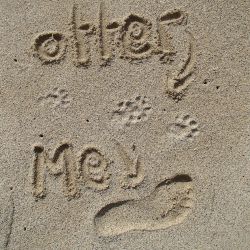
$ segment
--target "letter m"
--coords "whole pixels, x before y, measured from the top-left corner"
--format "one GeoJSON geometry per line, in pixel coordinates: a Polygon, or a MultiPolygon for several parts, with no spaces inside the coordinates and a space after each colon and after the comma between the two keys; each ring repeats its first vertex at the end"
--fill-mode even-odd
{"type": "Polygon", "coordinates": [[[52,158],[49,157],[43,146],[34,146],[34,153],[35,155],[32,168],[32,173],[33,195],[36,197],[41,198],[46,195],[46,180],[47,172],[52,175],[57,176],[63,174],[63,191],[65,195],[70,198],[74,198],[78,193],[78,189],[76,179],[77,181],[77,171],[73,149],[71,145],[65,143],[60,146],[56,149],[52,158]]]}

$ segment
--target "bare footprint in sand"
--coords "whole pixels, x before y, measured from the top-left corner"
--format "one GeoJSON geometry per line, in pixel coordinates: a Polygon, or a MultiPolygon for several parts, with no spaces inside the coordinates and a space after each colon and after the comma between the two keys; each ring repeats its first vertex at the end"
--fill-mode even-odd
{"type": "Polygon", "coordinates": [[[134,230],[155,230],[164,229],[182,222],[190,212],[193,206],[194,195],[192,181],[191,177],[187,175],[177,175],[171,179],[167,179],[157,185],[153,192],[148,196],[139,200],[127,200],[109,204],[101,209],[95,216],[94,222],[98,235],[103,236],[110,236],[117,235],[134,230]]]}

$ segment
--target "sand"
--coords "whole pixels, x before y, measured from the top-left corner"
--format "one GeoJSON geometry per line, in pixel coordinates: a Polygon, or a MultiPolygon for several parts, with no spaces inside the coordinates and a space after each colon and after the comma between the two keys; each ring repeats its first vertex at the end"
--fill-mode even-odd
{"type": "Polygon", "coordinates": [[[2,0],[0,4],[1,33],[0,44],[1,65],[0,104],[0,249],[149,249],[249,249],[250,243],[250,119],[249,52],[250,2],[246,0],[233,1],[223,0],[218,1],[110,0],[60,1],[56,0],[32,1],[2,0]]]}

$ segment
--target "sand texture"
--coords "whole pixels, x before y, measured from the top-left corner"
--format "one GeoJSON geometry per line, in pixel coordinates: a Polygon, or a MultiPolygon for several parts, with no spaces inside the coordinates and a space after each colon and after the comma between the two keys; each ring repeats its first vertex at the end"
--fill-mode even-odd
{"type": "Polygon", "coordinates": [[[37,250],[41,249],[132,250],[176,249],[203,250],[250,250],[250,58],[250,2],[246,0],[172,0],[10,0],[0,0],[0,54],[1,58],[0,113],[0,249],[37,250]]]}

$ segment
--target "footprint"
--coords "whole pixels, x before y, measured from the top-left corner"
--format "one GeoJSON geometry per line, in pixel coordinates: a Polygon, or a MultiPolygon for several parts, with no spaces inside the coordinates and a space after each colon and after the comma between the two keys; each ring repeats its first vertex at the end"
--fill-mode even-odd
{"type": "Polygon", "coordinates": [[[43,105],[47,104],[52,107],[56,108],[57,107],[67,108],[70,104],[71,100],[68,93],[65,89],[60,89],[56,87],[51,92],[44,96],[40,96],[38,99],[39,102],[43,105]]]}
{"type": "Polygon", "coordinates": [[[183,115],[185,116],[177,116],[176,119],[175,123],[171,124],[170,123],[169,129],[170,133],[177,139],[183,140],[183,139],[187,138],[191,139],[195,136],[199,134],[198,127],[198,123],[194,120],[188,115],[183,115]]]}
{"type": "Polygon", "coordinates": [[[112,236],[117,235],[134,230],[149,230],[147,231],[165,229],[169,227],[183,222],[183,221],[192,210],[194,197],[191,177],[187,175],[177,175],[171,179],[167,179],[157,185],[153,192],[148,196],[139,200],[127,200],[109,204],[101,209],[95,216],[94,223],[98,235],[103,236],[112,236]]]}
{"type": "Polygon", "coordinates": [[[114,112],[113,110],[112,119],[113,121],[120,124],[124,126],[130,126],[130,125],[139,123],[145,121],[147,121],[150,114],[152,110],[152,108],[147,97],[145,96],[137,96],[132,100],[128,100],[121,102],[117,104],[117,108],[114,112]]]}

